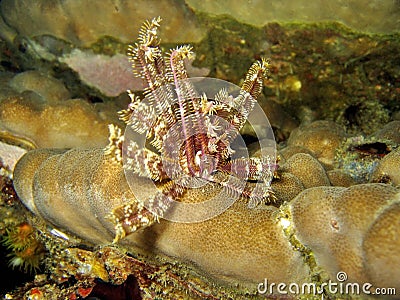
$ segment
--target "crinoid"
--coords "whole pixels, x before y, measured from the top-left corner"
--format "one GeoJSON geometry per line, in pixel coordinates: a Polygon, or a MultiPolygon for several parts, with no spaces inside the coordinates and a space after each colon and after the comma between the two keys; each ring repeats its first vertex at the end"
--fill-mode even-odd
{"type": "Polygon", "coordinates": [[[124,137],[117,134],[111,138],[107,152],[117,157],[123,163],[127,180],[139,203],[139,209],[128,205],[114,210],[114,221],[122,226],[118,231],[122,236],[137,229],[138,225],[150,223],[160,217],[173,221],[184,222],[199,222],[210,218],[224,211],[239,197],[249,198],[249,207],[254,207],[263,202],[274,201],[274,197],[270,185],[275,167],[275,150],[272,131],[270,131],[267,144],[260,143],[260,157],[249,157],[243,140],[239,132],[256,106],[257,124],[266,132],[270,127],[267,119],[255,100],[262,91],[263,79],[267,76],[269,62],[265,59],[255,62],[250,68],[241,88],[227,82],[212,78],[189,78],[184,65],[185,59],[190,59],[193,55],[191,46],[182,46],[171,50],[165,57],[160,48],[160,40],[157,35],[161,17],[146,22],[140,30],[138,42],[130,47],[128,53],[133,66],[134,74],[145,80],[144,100],[128,90],[131,101],[127,109],[120,112],[120,117],[127,125],[124,137]],[[188,188],[203,188],[206,184],[221,187],[212,200],[199,203],[184,203],[182,197],[188,188]],[[141,198],[141,186],[137,179],[138,175],[154,182],[154,197],[141,198]],[[144,221],[138,221],[138,214],[144,221]]]}

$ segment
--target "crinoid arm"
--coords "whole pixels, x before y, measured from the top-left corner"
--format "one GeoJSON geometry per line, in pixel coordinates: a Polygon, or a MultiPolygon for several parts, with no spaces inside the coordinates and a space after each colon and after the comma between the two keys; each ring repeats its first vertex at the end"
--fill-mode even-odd
{"type": "Polygon", "coordinates": [[[214,114],[228,121],[231,126],[225,129],[225,133],[227,137],[227,143],[231,143],[237,136],[240,130],[247,120],[249,115],[253,109],[258,97],[262,93],[263,81],[267,76],[269,69],[269,61],[262,57],[261,60],[254,62],[247,73],[239,94],[237,97],[232,97],[226,90],[222,89],[215,95],[215,99],[213,104],[206,106],[203,100],[203,107],[205,107],[214,114]]]}
{"type": "Polygon", "coordinates": [[[234,99],[233,103],[233,107],[237,112],[235,115],[237,122],[233,125],[238,129],[242,128],[254,106],[255,103],[262,91],[263,81],[267,76],[269,69],[269,61],[263,57],[262,59],[253,63],[246,75],[244,82],[243,82],[239,96],[234,99]]]}
{"type": "Polygon", "coordinates": [[[114,223],[115,235],[113,243],[115,243],[126,236],[140,229],[151,225],[158,221],[158,217],[154,213],[145,208],[140,202],[134,201],[133,202],[114,208],[110,215],[109,214],[109,219],[114,223]]]}
{"type": "Polygon", "coordinates": [[[168,73],[169,82],[175,87],[176,95],[174,109],[174,114],[180,125],[178,132],[174,133],[180,135],[180,140],[183,140],[186,160],[185,163],[191,175],[198,175],[199,171],[196,161],[196,155],[199,150],[202,156],[207,153],[207,141],[206,137],[202,132],[206,121],[200,105],[201,97],[194,88],[192,83],[188,80],[188,76],[183,62],[186,58],[190,59],[193,55],[191,46],[182,46],[171,50],[168,59],[168,73]]]}
{"type": "Polygon", "coordinates": [[[143,79],[145,86],[144,92],[146,103],[140,103],[137,97],[133,96],[129,90],[128,92],[132,100],[130,109],[120,112],[121,119],[128,123],[131,122],[135,130],[145,131],[149,128],[154,130],[150,132],[156,141],[154,145],[161,145],[158,141],[162,141],[162,136],[165,132],[162,130],[158,131],[154,128],[165,129],[170,128],[176,121],[169,102],[173,97],[173,92],[167,80],[168,78],[165,61],[160,46],[160,40],[157,33],[162,18],[158,17],[150,21],[146,21],[140,30],[137,44],[128,46],[128,55],[132,65],[134,75],[143,79]],[[150,112],[150,108],[152,110],[150,115],[153,120],[149,123],[150,120],[146,119],[146,113],[150,112]]]}
{"type": "MultiPolygon", "coordinates": [[[[235,155],[236,149],[235,140],[256,104],[256,99],[261,93],[263,81],[268,71],[268,60],[262,59],[254,63],[250,68],[241,88],[220,80],[205,77],[200,82],[188,77],[184,61],[193,57],[192,46],[182,46],[172,49],[165,57],[161,50],[158,35],[161,17],[145,22],[139,33],[138,41],[133,45],[129,46],[128,53],[135,75],[143,79],[145,87],[142,98],[128,90],[131,102],[127,108],[119,113],[120,119],[127,124],[122,147],[116,131],[110,138],[110,144],[106,149],[106,154],[114,154],[119,157],[122,150],[125,175],[135,199],[113,210],[111,218],[115,225],[117,240],[141,228],[152,224],[162,217],[168,219],[177,212],[187,215],[187,207],[196,207],[196,211],[190,214],[191,218],[196,214],[199,206],[180,205],[187,190],[209,185],[221,190],[221,196],[216,197],[217,200],[224,198],[235,199],[242,197],[249,199],[249,207],[256,207],[259,203],[273,201],[273,193],[270,187],[274,166],[270,158],[247,158],[235,155]],[[149,188],[144,194],[141,180],[145,181],[149,188]]],[[[208,213],[199,213],[196,215],[209,217],[208,213]]],[[[190,220],[181,217],[173,220],[190,220]]]]}
{"type": "Polygon", "coordinates": [[[124,141],[124,137],[122,134],[122,129],[117,126],[113,124],[109,124],[108,126],[109,130],[109,135],[108,139],[109,141],[108,145],[104,148],[104,154],[109,157],[112,161],[121,165],[122,165],[122,145],[124,141]]]}
{"type": "Polygon", "coordinates": [[[158,221],[170,207],[171,199],[178,199],[183,195],[185,188],[181,185],[172,181],[166,183],[161,185],[159,192],[158,192],[144,201],[140,201],[136,199],[128,203],[115,208],[109,216],[109,219],[114,223],[115,233],[114,243],[128,235],[135,232],[140,229],[150,226],[158,221]]]}

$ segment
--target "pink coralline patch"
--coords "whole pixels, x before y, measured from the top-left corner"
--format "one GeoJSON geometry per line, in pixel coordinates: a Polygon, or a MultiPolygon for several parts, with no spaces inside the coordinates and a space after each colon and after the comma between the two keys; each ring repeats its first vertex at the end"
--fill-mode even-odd
{"type": "Polygon", "coordinates": [[[0,165],[2,165],[2,167],[5,167],[12,171],[13,171],[16,164],[19,159],[27,152],[25,149],[12,145],[7,144],[3,142],[0,142],[0,157],[1,157],[0,161],[0,165]]]}
{"type": "MultiPolygon", "coordinates": [[[[127,56],[119,53],[113,56],[109,56],[100,54],[95,54],[91,52],[85,52],[78,49],[75,49],[70,53],[59,60],[65,63],[71,68],[79,74],[81,81],[90,86],[96,88],[105,95],[110,97],[114,97],[119,95],[127,90],[143,90],[144,86],[142,80],[136,77],[132,73],[132,66],[127,56]]],[[[193,77],[198,77],[207,76],[210,70],[207,68],[196,68],[191,65],[191,61],[187,61],[185,65],[190,76],[193,77]]]]}
{"type": "Polygon", "coordinates": [[[119,95],[128,89],[135,90],[143,90],[143,85],[142,80],[134,77],[132,74],[131,64],[126,55],[120,54],[115,54],[114,56],[110,56],[99,54],[94,54],[90,52],[85,52],[75,48],[71,53],[63,57],[61,61],[67,64],[71,68],[79,74],[81,80],[88,85],[96,88],[106,96],[114,97],[119,95]]]}

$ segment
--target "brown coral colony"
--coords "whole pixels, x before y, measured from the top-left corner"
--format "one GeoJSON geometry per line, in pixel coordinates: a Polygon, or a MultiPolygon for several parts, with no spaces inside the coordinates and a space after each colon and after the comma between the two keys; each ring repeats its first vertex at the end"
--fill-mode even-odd
{"type": "MultiPolygon", "coordinates": [[[[316,284],[330,300],[342,297],[328,290],[326,283],[340,281],[336,275],[344,271],[348,282],[362,284],[368,281],[374,288],[393,288],[400,292],[400,268],[392,268],[400,263],[399,246],[400,236],[399,215],[400,153],[397,141],[388,134],[398,129],[399,123],[390,123],[383,133],[377,132],[367,137],[351,136],[338,124],[325,120],[304,123],[290,133],[290,137],[279,150],[280,166],[275,161],[275,140],[272,155],[265,155],[258,135],[258,148],[249,157],[235,156],[235,144],[255,108],[269,69],[269,61],[263,58],[253,63],[236,94],[223,87],[211,95],[201,92],[185,70],[185,61],[194,55],[190,46],[179,46],[165,55],[161,49],[158,34],[161,17],[144,22],[136,44],[129,46],[128,53],[135,75],[145,81],[143,95],[129,90],[130,104],[117,114],[126,125],[126,131],[113,124],[109,125],[109,143],[105,148],[39,149],[28,151],[16,164],[13,175],[15,192],[27,208],[40,220],[44,219],[50,226],[40,230],[42,244],[34,233],[34,226],[21,222],[9,236],[8,243],[14,247],[19,240],[26,241],[42,256],[44,247],[58,262],[46,267],[60,281],[74,275],[81,295],[104,296],[111,290],[144,298],[243,299],[260,297],[256,286],[266,279],[270,282],[300,285],[305,282],[316,284]],[[181,212],[172,202],[195,204],[213,199],[219,194],[236,199],[224,212],[197,222],[170,222],[167,217],[181,212]],[[104,282],[93,288],[99,278],[104,282]]],[[[12,206],[17,197],[5,176],[0,183],[5,204],[12,206]]]]}

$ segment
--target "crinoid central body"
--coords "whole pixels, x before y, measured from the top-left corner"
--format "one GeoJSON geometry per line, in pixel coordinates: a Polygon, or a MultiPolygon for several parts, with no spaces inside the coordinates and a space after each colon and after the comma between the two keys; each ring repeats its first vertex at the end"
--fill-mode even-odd
{"type": "MultiPolygon", "coordinates": [[[[138,42],[130,47],[128,53],[133,66],[134,74],[145,81],[144,99],[128,91],[131,101],[127,109],[120,112],[120,117],[127,125],[122,146],[122,160],[128,182],[140,204],[152,213],[154,221],[159,217],[180,222],[199,222],[210,218],[223,212],[239,197],[249,198],[249,206],[254,207],[260,203],[275,199],[270,184],[275,166],[275,147],[261,145],[261,155],[257,157],[249,157],[245,144],[239,132],[256,106],[258,110],[257,119],[264,119],[263,130],[270,128],[268,121],[255,100],[261,92],[263,81],[268,71],[268,62],[265,58],[254,63],[249,70],[241,88],[227,82],[212,78],[189,78],[184,65],[185,59],[190,59],[193,55],[191,46],[182,46],[171,50],[166,56],[162,53],[157,32],[161,19],[157,18],[146,22],[140,31],[138,42]],[[200,188],[208,184],[218,184],[221,188],[217,196],[203,204],[185,204],[180,200],[188,188],[200,188]],[[138,175],[154,181],[154,197],[143,198],[136,179],[138,175]]],[[[124,208],[125,213],[119,214],[117,223],[124,223],[124,234],[134,230],[128,228],[133,218],[126,213],[129,209],[124,208]]]]}

